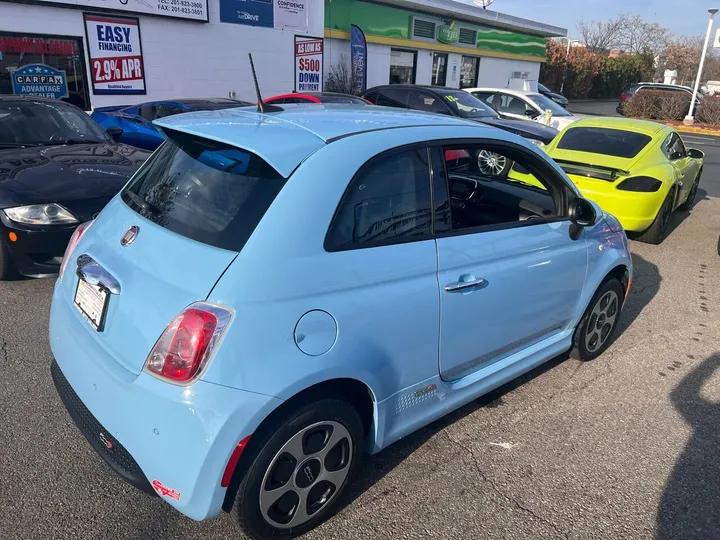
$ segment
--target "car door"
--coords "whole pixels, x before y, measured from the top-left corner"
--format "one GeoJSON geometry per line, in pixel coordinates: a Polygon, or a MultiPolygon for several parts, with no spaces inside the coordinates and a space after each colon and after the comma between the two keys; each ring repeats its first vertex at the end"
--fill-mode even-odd
{"type": "Polygon", "coordinates": [[[512,118],[526,120],[539,116],[542,112],[535,106],[529,103],[524,99],[518,96],[512,95],[507,93],[499,92],[496,96],[494,101],[496,110],[503,115],[512,118]]]}
{"type": "Polygon", "coordinates": [[[480,141],[472,144],[446,145],[433,151],[433,176],[437,193],[438,180],[447,187],[449,195],[449,217],[435,214],[440,304],[440,349],[439,368],[443,380],[455,381],[484,368],[490,376],[511,354],[520,359],[562,338],[577,314],[587,269],[587,248],[583,233],[573,241],[567,207],[571,192],[564,179],[542,159],[528,151],[512,145],[480,141]],[[491,177],[481,173],[475,158],[482,151],[500,153],[530,171],[548,189],[542,189],[499,177],[491,177]],[[468,157],[464,161],[456,159],[460,153],[468,157]]]}
{"type": "Polygon", "coordinates": [[[676,200],[678,204],[682,203],[686,198],[691,189],[699,169],[697,160],[693,159],[688,156],[686,148],[680,136],[675,132],[671,133],[663,146],[666,150],[666,155],[674,168],[676,180],[680,186],[680,193],[676,200]]]}

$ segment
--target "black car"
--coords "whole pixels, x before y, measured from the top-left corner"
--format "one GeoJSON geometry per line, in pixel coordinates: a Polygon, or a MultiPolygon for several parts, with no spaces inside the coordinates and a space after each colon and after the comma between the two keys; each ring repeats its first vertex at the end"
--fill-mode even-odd
{"type": "MultiPolygon", "coordinates": [[[[693,89],[683,86],[660,83],[644,82],[640,82],[632,85],[622,92],[616,111],[619,115],[624,115],[624,106],[627,101],[638,92],[653,91],[675,92],[683,94],[687,97],[688,109],[693,95],[693,89]]],[[[699,105],[702,97],[698,92],[696,95],[696,106],[700,106],[699,105]]],[[[698,107],[695,108],[697,115],[698,107]]]]}
{"type": "Polygon", "coordinates": [[[538,90],[540,94],[544,95],[553,101],[565,108],[567,108],[569,102],[567,98],[561,94],[552,91],[543,84],[538,83],[538,90]]]}
{"type": "MultiPolygon", "coordinates": [[[[57,273],[68,241],[77,225],[93,219],[149,156],[150,152],[118,143],[81,109],[61,101],[43,98],[0,95],[0,279],[11,277],[16,271],[23,275],[37,277],[57,273]]],[[[116,139],[121,131],[116,128],[112,132],[116,139]]]]}
{"type": "Polygon", "coordinates": [[[437,87],[398,84],[374,87],[363,94],[364,98],[377,105],[411,109],[460,117],[484,123],[519,135],[535,143],[545,145],[551,142],[558,133],[556,129],[531,121],[510,119],[500,117],[497,112],[467,92],[460,90],[437,87]]]}

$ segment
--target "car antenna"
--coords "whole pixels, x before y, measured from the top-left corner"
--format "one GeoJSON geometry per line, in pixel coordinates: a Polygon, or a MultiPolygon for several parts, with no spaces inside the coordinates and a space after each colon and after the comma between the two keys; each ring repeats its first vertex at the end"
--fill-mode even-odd
{"type": "Polygon", "coordinates": [[[252,72],[253,80],[257,96],[257,112],[261,113],[272,112],[277,112],[285,110],[278,106],[264,103],[262,99],[253,61],[252,54],[248,52],[252,72]]]}

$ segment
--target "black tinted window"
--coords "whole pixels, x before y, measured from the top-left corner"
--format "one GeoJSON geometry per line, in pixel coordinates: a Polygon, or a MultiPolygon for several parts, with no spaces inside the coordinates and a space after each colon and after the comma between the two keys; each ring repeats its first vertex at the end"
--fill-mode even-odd
{"type": "Polygon", "coordinates": [[[426,148],[382,155],[363,167],[351,182],[341,202],[328,234],[326,248],[332,251],[429,238],[431,234],[432,220],[429,167],[426,148]]]}
{"type": "Polygon", "coordinates": [[[407,91],[402,89],[394,89],[389,88],[378,91],[376,105],[381,106],[397,107],[402,108],[407,108],[407,91]]]}
{"type": "Polygon", "coordinates": [[[172,231],[197,241],[239,252],[286,181],[267,163],[256,155],[232,146],[175,132],[167,131],[168,140],[151,158],[122,193],[123,200],[133,209],[148,219],[172,231]]]}
{"type": "Polygon", "coordinates": [[[596,153],[625,158],[631,158],[635,156],[651,141],[651,137],[640,133],[614,129],[589,127],[571,127],[565,131],[556,148],[560,149],[596,153]]]}
{"type": "Polygon", "coordinates": [[[415,91],[410,91],[409,108],[422,111],[441,114],[451,115],[451,112],[440,97],[425,92],[415,91]]]}

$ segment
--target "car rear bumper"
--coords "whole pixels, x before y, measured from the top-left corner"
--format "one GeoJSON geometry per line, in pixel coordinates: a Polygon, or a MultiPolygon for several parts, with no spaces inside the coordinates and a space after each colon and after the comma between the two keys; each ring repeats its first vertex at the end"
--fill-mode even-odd
{"type": "Polygon", "coordinates": [[[635,232],[643,232],[651,226],[662,204],[664,197],[660,192],[647,193],[616,190],[610,183],[602,190],[598,190],[587,187],[588,181],[581,178],[578,187],[583,195],[599,204],[602,209],[616,217],[626,231],[635,232]]]}
{"type": "Polygon", "coordinates": [[[50,316],[50,343],[54,358],[53,377],[64,404],[80,429],[99,454],[124,478],[145,491],[157,491],[165,501],[190,518],[200,520],[215,516],[221,509],[226,491],[220,484],[228,460],[239,441],[256,430],[260,422],[281,402],[277,398],[234,389],[200,380],[188,386],[167,383],[143,372],[136,374],[124,369],[105,349],[101,336],[97,336],[68,299],[60,286],[55,286],[50,316]]]}
{"type": "Polygon", "coordinates": [[[40,228],[22,225],[11,221],[0,211],[0,233],[9,250],[14,264],[20,274],[30,277],[37,277],[56,274],[59,269],[63,254],[76,225],[40,228]],[[10,232],[17,236],[15,241],[10,241],[10,232]]]}

